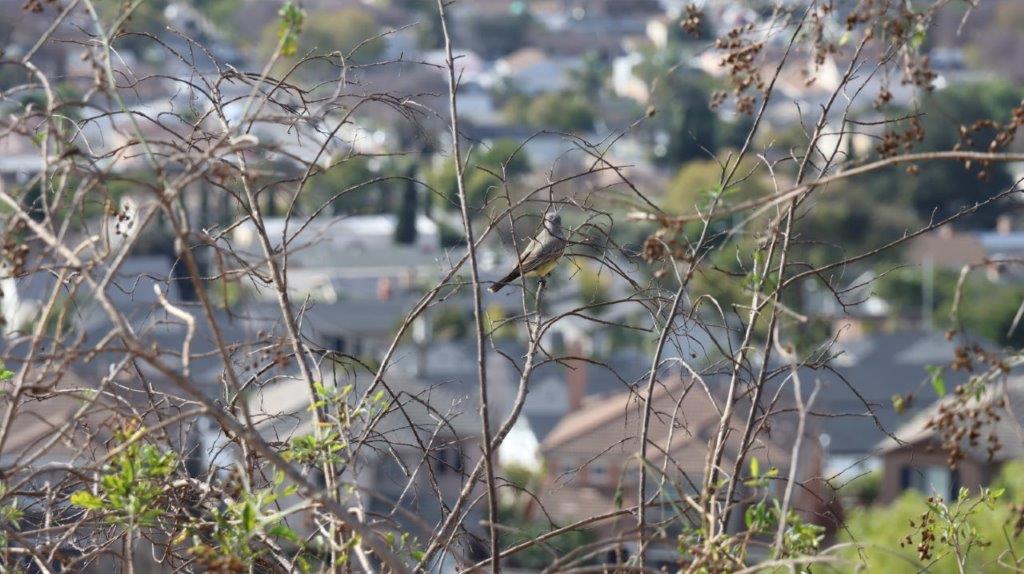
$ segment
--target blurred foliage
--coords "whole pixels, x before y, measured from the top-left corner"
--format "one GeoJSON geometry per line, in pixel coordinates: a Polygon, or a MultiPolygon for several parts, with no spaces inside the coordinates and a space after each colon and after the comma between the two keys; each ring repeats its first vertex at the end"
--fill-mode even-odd
{"type": "MultiPolygon", "coordinates": [[[[857,178],[844,183],[842,190],[837,190],[826,197],[813,197],[801,206],[794,231],[799,239],[799,248],[812,264],[821,265],[857,255],[877,248],[917,229],[922,223],[907,197],[900,194],[895,174],[888,173],[869,178],[857,178]]],[[[897,249],[880,253],[872,260],[875,264],[895,262],[901,254],[897,249]]]]}
{"type": "MultiPolygon", "coordinates": [[[[504,176],[511,179],[529,172],[530,162],[524,151],[519,149],[519,144],[512,140],[503,139],[493,142],[487,149],[474,148],[471,152],[464,177],[464,182],[470,209],[473,215],[482,209],[489,199],[490,191],[502,185],[501,180],[491,173],[502,175],[504,163],[504,176]]],[[[442,209],[457,212],[460,208],[455,170],[447,157],[444,161],[426,173],[425,181],[435,192],[433,196],[437,206],[442,209]]]]}
{"type": "MultiPolygon", "coordinates": [[[[919,166],[917,177],[900,176],[899,185],[890,179],[886,188],[895,194],[905,195],[922,220],[946,218],[963,208],[1010,188],[1014,181],[1003,163],[985,168],[976,163],[968,170],[959,162],[930,162],[919,166]],[[984,169],[988,177],[980,180],[978,175],[984,169]]],[[[926,94],[920,104],[920,109],[926,112],[921,119],[924,136],[916,151],[951,150],[960,140],[959,126],[969,126],[977,120],[991,119],[1004,123],[1011,119],[1008,113],[1024,98],[1024,87],[1005,82],[994,81],[983,84],[952,86],[946,89],[926,94]]],[[[1000,212],[996,209],[985,209],[957,222],[963,226],[991,228],[1000,212]]],[[[974,146],[962,146],[966,150],[986,151],[995,132],[985,130],[972,136],[974,146]]],[[[878,180],[873,176],[867,181],[878,180]]]]}
{"type": "MultiPolygon", "coordinates": [[[[599,270],[594,269],[591,264],[583,264],[575,275],[575,280],[579,286],[580,300],[581,305],[600,305],[611,300],[611,294],[607,279],[600,274],[599,270]]],[[[600,315],[610,309],[605,306],[595,306],[587,310],[587,314],[600,315]]]]}
{"type": "Polygon", "coordinates": [[[881,490],[882,475],[881,471],[876,470],[862,474],[843,484],[839,490],[839,494],[843,497],[844,502],[844,506],[848,508],[856,506],[867,506],[875,503],[881,490]]]}
{"type": "Polygon", "coordinates": [[[304,205],[307,210],[312,211],[317,209],[326,202],[332,203],[329,212],[335,214],[363,214],[377,212],[380,207],[379,188],[382,183],[368,184],[376,175],[365,157],[353,156],[333,165],[325,171],[310,177],[306,185],[307,190],[304,205]],[[330,200],[334,195],[338,195],[337,199],[330,200]]]}
{"type": "MultiPolygon", "coordinates": [[[[386,38],[376,37],[381,31],[372,13],[357,6],[348,6],[343,8],[310,12],[299,22],[295,12],[282,9],[281,19],[267,24],[262,33],[259,47],[266,57],[272,54],[279,41],[284,40],[282,55],[286,57],[301,57],[312,50],[321,55],[339,52],[347,65],[363,64],[377,60],[386,48],[386,38]]],[[[337,75],[337,70],[321,60],[304,65],[300,72],[303,76],[318,79],[337,75]]],[[[279,62],[274,72],[280,74],[290,70],[292,62],[279,62]]],[[[332,57],[331,62],[334,66],[341,65],[337,57],[332,57]]]]}
{"type": "Polygon", "coordinates": [[[395,235],[395,243],[411,245],[416,243],[417,233],[417,219],[419,212],[419,195],[418,184],[415,180],[416,172],[416,164],[410,163],[406,168],[404,174],[405,178],[396,182],[402,187],[402,194],[397,207],[395,235]]]}
{"type": "MultiPolygon", "coordinates": [[[[571,551],[596,541],[597,534],[589,530],[572,530],[557,535],[517,553],[501,562],[508,567],[539,570],[551,565],[555,557],[562,556],[571,551]]],[[[534,539],[556,528],[555,525],[539,521],[525,521],[509,515],[507,508],[505,512],[499,512],[501,522],[506,528],[502,530],[500,543],[502,548],[508,548],[525,541],[534,539]]]]}
{"type": "Polygon", "coordinates": [[[457,307],[447,306],[441,310],[432,318],[431,325],[434,336],[440,340],[458,340],[463,338],[468,334],[470,325],[470,318],[464,310],[457,307]]]}
{"type": "Polygon", "coordinates": [[[594,99],[600,96],[607,85],[611,72],[610,67],[597,51],[588,51],[581,57],[581,66],[577,69],[571,70],[569,74],[572,80],[574,92],[578,93],[581,97],[594,99]]]}
{"type": "Polygon", "coordinates": [[[485,309],[485,328],[495,340],[514,340],[518,338],[518,331],[516,323],[508,320],[507,314],[501,306],[497,304],[493,304],[485,309]]]}
{"type": "MultiPolygon", "coordinates": [[[[672,214],[692,214],[697,209],[703,210],[708,207],[721,188],[720,183],[723,173],[722,167],[717,161],[709,159],[695,159],[684,164],[675,175],[668,187],[661,207],[672,214]]],[[[724,204],[764,196],[774,192],[766,167],[755,158],[748,156],[741,163],[733,179],[736,183],[728,188],[723,196],[724,204]]]]}
{"type": "Polygon", "coordinates": [[[503,112],[510,123],[525,124],[539,130],[552,130],[568,132],[585,132],[593,129],[596,116],[596,112],[587,97],[581,94],[570,91],[566,92],[547,92],[531,98],[521,94],[511,94],[508,98],[503,112]]]}
{"type": "Polygon", "coordinates": [[[966,572],[1014,571],[1004,565],[1013,564],[1024,551],[1024,541],[1014,529],[1021,511],[1013,506],[1024,502],[1024,462],[1016,461],[1005,464],[992,489],[984,498],[964,492],[964,499],[939,504],[917,491],[909,490],[890,505],[854,509],[849,514],[846,529],[841,532],[842,541],[854,543],[864,548],[852,548],[843,554],[855,566],[863,566],[868,572],[913,573],[924,571],[939,573],[960,571],[953,556],[952,540],[973,537],[975,543],[961,546],[961,552],[965,554],[964,567],[966,572]],[[925,523],[939,535],[932,541],[928,560],[919,561],[921,527],[925,523]],[[1000,558],[1004,566],[996,566],[1000,558]]]}
{"type": "Polygon", "coordinates": [[[507,14],[480,12],[472,14],[457,28],[455,39],[459,45],[478,54],[485,59],[492,60],[506,55],[522,47],[524,39],[534,24],[533,17],[525,11],[517,14],[507,14]]]}
{"type": "Polygon", "coordinates": [[[191,0],[192,5],[198,10],[215,26],[220,30],[232,37],[242,40],[240,37],[242,30],[238,29],[236,17],[243,8],[243,0],[191,0]]]}
{"type": "MultiPolygon", "coordinates": [[[[937,267],[934,271],[933,287],[934,315],[938,326],[948,328],[963,328],[972,333],[998,344],[1007,344],[1017,347],[1024,346],[1024,329],[1019,327],[1010,337],[1007,333],[1019,306],[1024,298],[1024,286],[1013,283],[994,283],[988,280],[983,269],[973,272],[964,284],[957,323],[949,322],[949,315],[954,301],[959,272],[937,267]]],[[[881,276],[874,285],[874,292],[905,313],[921,309],[923,301],[923,270],[917,267],[908,267],[894,270],[881,276]]]]}
{"type": "MultiPolygon", "coordinates": [[[[147,34],[159,37],[164,34],[167,23],[164,17],[164,12],[170,0],[149,0],[138,4],[128,17],[121,29],[122,34],[115,39],[114,48],[121,50],[126,50],[139,54],[146,48],[153,45],[153,41],[145,37],[134,34],[147,34]]],[[[124,15],[125,3],[120,0],[97,0],[96,7],[102,18],[109,23],[124,15]]]]}
{"type": "Polygon", "coordinates": [[[652,92],[649,110],[656,115],[646,125],[652,130],[655,144],[653,158],[658,164],[671,166],[696,158],[707,159],[719,149],[720,121],[715,112],[710,109],[712,93],[715,89],[715,80],[702,72],[676,67],[675,62],[663,63],[652,56],[636,67],[636,71],[651,87],[652,92]]]}

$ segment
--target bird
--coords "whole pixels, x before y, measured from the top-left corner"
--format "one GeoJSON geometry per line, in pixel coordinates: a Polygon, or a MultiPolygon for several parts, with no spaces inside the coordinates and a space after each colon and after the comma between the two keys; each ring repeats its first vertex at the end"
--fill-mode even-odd
{"type": "Polygon", "coordinates": [[[558,213],[550,212],[545,215],[542,228],[535,238],[532,238],[527,246],[519,256],[519,263],[506,275],[490,287],[490,291],[497,292],[509,283],[518,278],[521,274],[527,277],[536,276],[543,280],[554,268],[564,252],[566,244],[561,225],[561,218],[558,213]]]}

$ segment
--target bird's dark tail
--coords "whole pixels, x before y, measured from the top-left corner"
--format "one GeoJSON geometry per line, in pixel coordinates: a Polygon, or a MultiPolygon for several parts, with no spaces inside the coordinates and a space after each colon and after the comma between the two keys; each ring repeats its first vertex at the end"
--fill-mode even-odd
{"type": "Polygon", "coordinates": [[[490,291],[495,293],[501,290],[505,286],[509,283],[513,281],[520,276],[519,268],[517,268],[500,280],[491,285],[490,291]]]}

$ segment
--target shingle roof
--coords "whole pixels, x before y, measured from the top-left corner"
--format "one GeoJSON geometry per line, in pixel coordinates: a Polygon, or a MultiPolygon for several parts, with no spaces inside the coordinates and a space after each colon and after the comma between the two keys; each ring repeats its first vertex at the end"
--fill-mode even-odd
{"type": "MultiPolygon", "coordinates": [[[[662,460],[664,452],[670,452],[678,469],[690,473],[699,473],[703,471],[708,442],[712,438],[721,415],[716,405],[701,386],[678,378],[657,387],[652,402],[652,413],[648,435],[652,447],[649,451],[650,460],[662,460]]],[[[644,408],[642,397],[632,391],[601,399],[597,399],[564,417],[542,443],[541,450],[545,453],[563,452],[586,459],[605,455],[625,459],[639,451],[639,429],[644,408]]],[[[755,445],[754,449],[761,460],[782,467],[789,454],[771,443],[755,445]]],[[[743,421],[737,416],[730,424],[727,443],[734,444],[742,429],[743,421]]],[[[736,412],[747,412],[741,408],[736,412]]]]}
{"type": "MultiPolygon", "coordinates": [[[[813,409],[822,432],[830,436],[829,450],[834,453],[861,455],[871,454],[882,439],[906,421],[934,395],[926,367],[950,365],[958,343],[949,341],[938,331],[914,329],[869,334],[860,339],[839,345],[841,353],[830,364],[828,369],[800,369],[805,390],[809,393],[815,381],[822,384],[813,409]],[[891,399],[895,395],[908,396],[913,397],[902,414],[897,412],[891,399]]],[[[946,385],[951,388],[967,379],[966,373],[945,369],[946,385]]]]}
{"type": "MultiPolygon", "coordinates": [[[[991,458],[996,461],[1009,460],[1024,457],[1024,429],[1021,418],[1024,414],[1024,378],[1019,377],[1004,383],[989,383],[978,397],[971,397],[958,408],[984,409],[990,406],[1000,418],[994,422],[983,423],[979,430],[980,438],[973,446],[965,436],[959,443],[964,453],[980,460],[988,460],[987,436],[992,432],[998,439],[1001,447],[991,458]],[[1006,406],[995,405],[1000,399],[1006,399],[1006,406]]],[[[940,413],[940,408],[948,409],[955,406],[959,399],[955,394],[949,394],[927,406],[894,432],[894,437],[888,437],[879,443],[878,448],[881,452],[890,452],[904,447],[940,440],[940,431],[931,423],[940,413]]]]}

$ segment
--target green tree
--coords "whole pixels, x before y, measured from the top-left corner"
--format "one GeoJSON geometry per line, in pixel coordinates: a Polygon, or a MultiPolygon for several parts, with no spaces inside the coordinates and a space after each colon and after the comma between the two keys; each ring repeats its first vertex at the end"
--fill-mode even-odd
{"type": "MultiPolygon", "coordinates": [[[[519,144],[511,140],[498,140],[484,149],[474,149],[467,164],[468,168],[465,175],[466,192],[471,210],[478,211],[485,205],[489,191],[501,185],[501,180],[493,174],[501,175],[503,171],[506,178],[513,179],[526,173],[530,168],[529,160],[524,151],[519,149],[519,144]]],[[[425,178],[426,183],[434,190],[434,198],[440,208],[448,210],[459,210],[459,201],[455,173],[450,161],[445,161],[428,172],[425,178]]]]}
{"type": "Polygon", "coordinates": [[[590,102],[582,95],[567,91],[556,93],[544,93],[532,99],[517,93],[508,94],[503,112],[510,122],[525,124],[537,129],[550,129],[569,132],[579,132],[593,129],[596,114],[590,102]]]}
{"type": "MultiPolygon", "coordinates": [[[[939,573],[1009,571],[1014,569],[997,566],[1000,562],[1014,564],[1014,558],[1024,552],[1024,540],[1014,533],[1013,524],[1017,514],[1009,503],[1022,501],[1021,493],[998,487],[972,497],[964,488],[957,500],[949,501],[928,497],[916,491],[908,491],[890,505],[853,509],[841,534],[844,542],[853,543],[854,547],[844,552],[849,572],[861,566],[868,572],[904,573],[909,574],[925,571],[939,573]]],[[[1022,471],[1020,463],[1009,464],[1002,475],[1004,479],[1022,471]]]]}
{"type": "Polygon", "coordinates": [[[463,33],[462,44],[467,48],[487,59],[495,59],[514,51],[523,45],[523,39],[533,25],[533,20],[529,13],[524,11],[517,14],[501,14],[481,13],[470,16],[462,26],[463,33]]]}
{"type": "MultiPolygon", "coordinates": [[[[167,23],[163,15],[170,0],[153,0],[139,3],[131,13],[121,31],[123,33],[115,39],[115,49],[126,49],[140,55],[147,47],[155,45],[153,41],[136,34],[144,34],[160,37],[166,33],[166,27],[167,23]]],[[[125,5],[121,2],[114,0],[102,0],[97,3],[97,7],[102,16],[109,20],[121,16],[125,5]]]]}
{"type": "Polygon", "coordinates": [[[600,95],[606,86],[609,75],[608,66],[597,51],[589,51],[583,55],[581,67],[570,72],[574,91],[584,97],[596,98],[600,95]]]}
{"type": "MultiPolygon", "coordinates": [[[[722,166],[716,161],[709,159],[695,159],[684,164],[679,170],[668,186],[662,206],[667,212],[679,214],[691,213],[696,209],[703,209],[719,192],[723,173],[722,166]]],[[[735,184],[724,190],[722,197],[725,202],[762,196],[772,191],[766,168],[755,159],[747,158],[736,171],[735,184]]]]}
{"type": "Polygon", "coordinates": [[[551,129],[568,132],[585,132],[593,129],[596,114],[592,106],[583,95],[570,92],[548,92],[540,95],[533,99],[523,108],[514,104],[509,109],[508,115],[513,121],[525,123],[537,129],[551,129]]]}
{"type": "Polygon", "coordinates": [[[414,179],[415,175],[415,166],[411,165],[407,172],[408,179],[404,180],[402,199],[398,207],[395,235],[395,243],[410,245],[416,242],[417,233],[416,222],[418,214],[418,195],[417,184],[414,179]]]}
{"type": "Polygon", "coordinates": [[[677,164],[696,158],[708,158],[708,153],[715,154],[718,149],[719,120],[710,107],[712,88],[711,78],[702,73],[671,69],[655,74],[652,106],[657,118],[649,124],[654,129],[655,145],[655,161],[665,165],[677,164]]]}
{"type": "MultiPolygon", "coordinates": [[[[921,110],[925,112],[920,124],[924,131],[923,139],[917,147],[921,151],[950,149],[960,141],[959,126],[969,126],[978,120],[991,119],[1004,124],[1011,119],[1008,112],[1021,101],[1024,91],[1018,86],[1002,82],[990,82],[981,85],[956,86],[926,95],[921,103],[921,110]]],[[[1003,163],[985,167],[975,163],[969,169],[959,162],[930,162],[919,166],[917,177],[901,178],[901,185],[890,189],[905,189],[913,206],[921,219],[945,218],[996,193],[1009,189],[1014,181],[1003,163]],[[983,170],[988,175],[985,179],[978,179],[983,170]]],[[[999,213],[997,209],[981,210],[962,220],[961,225],[986,228],[991,227],[999,213]]],[[[986,129],[972,135],[973,144],[963,148],[986,151],[995,132],[986,129]]]]}
{"type": "MultiPolygon", "coordinates": [[[[360,64],[374,61],[381,55],[386,47],[386,39],[376,37],[379,32],[379,27],[373,15],[366,10],[353,5],[334,10],[323,10],[310,13],[304,20],[303,27],[299,34],[295,55],[300,56],[313,49],[320,54],[339,52],[346,58],[346,64],[360,64]]],[[[262,32],[260,46],[266,56],[272,53],[278,43],[279,22],[275,20],[267,24],[262,32]]],[[[326,71],[321,64],[309,66],[305,73],[312,76],[326,71]]]]}
{"type": "MultiPolygon", "coordinates": [[[[1017,346],[1024,346],[1024,328],[1018,327],[1013,333],[1009,332],[1018,308],[1024,299],[1024,288],[1012,283],[993,283],[986,278],[983,270],[978,270],[969,275],[963,286],[963,292],[955,323],[948,322],[960,276],[957,271],[938,268],[933,271],[933,287],[934,315],[943,327],[961,328],[992,342],[1017,346]]],[[[876,293],[897,308],[912,310],[921,309],[923,289],[923,271],[917,267],[896,269],[881,276],[873,288],[876,293]]]]}
{"type": "Polygon", "coordinates": [[[337,215],[344,214],[369,213],[377,211],[379,203],[378,196],[380,192],[380,185],[369,183],[376,177],[365,157],[353,156],[337,163],[325,171],[310,178],[307,184],[307,192],[303,207],[310,211],[318,209],[326,202],[330,202],[330,212],[337,215]]]}

